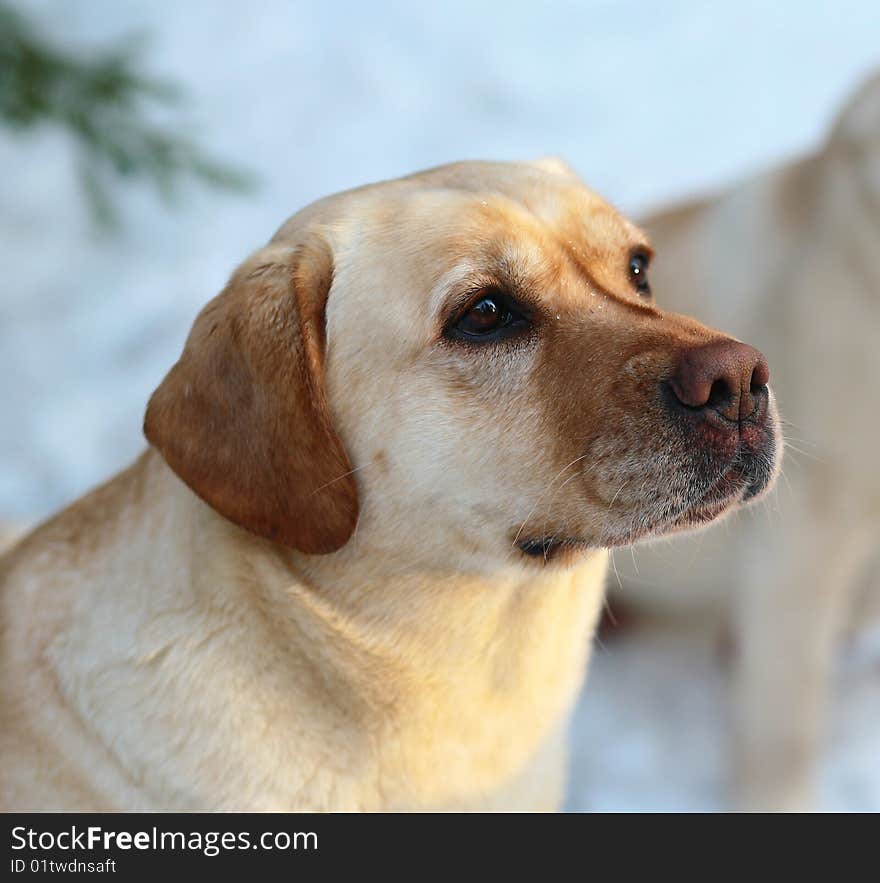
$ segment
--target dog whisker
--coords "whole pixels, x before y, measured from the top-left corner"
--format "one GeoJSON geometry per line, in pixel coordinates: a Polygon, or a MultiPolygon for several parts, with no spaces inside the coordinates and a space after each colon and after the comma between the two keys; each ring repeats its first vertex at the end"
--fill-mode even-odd
{"type": "Polygon", "coordinates": [[[310,496],[313,496],[319,492],[341,480],[374,464],[366,463],[352,469],[324,484],[315,489],[310,496]]]}
{"type": "Polygon", "coordinates": [[[783,436],[783,444],[785,449],[792,451],[809,459],[819,463],[825,462],[823,459],[809,452],[805,451],[793,444],[789,438],[783,436]]]}
{"type": "Polygon", "coordinates": [[[587,454],[583,454],[572,461],[560,470],[551,480],[546,488],[539,497],[523,521],[514,538],[512,546],[516,546],[520,536],[527,523],[538,507],[546,494],[552,490],[554,482],[570,468],[587,457],[587,454]]]}

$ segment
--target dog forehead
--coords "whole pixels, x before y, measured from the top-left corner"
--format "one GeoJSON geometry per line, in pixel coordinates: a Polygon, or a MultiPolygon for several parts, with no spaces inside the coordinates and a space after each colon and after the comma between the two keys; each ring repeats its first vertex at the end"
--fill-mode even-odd
{"type": "Polygon", "coordinates": [[[369,204],[353,214],[352,225],[362,243],[392,247],[403,261],[409,255],[423,267],[425,260],[437,259],[445,267],[457,256],[475,260],[517,259],[521,263],[544,263],[564,250],[584,261],[600,261],[647,240],[643,233],[573,175],[563,175],[520,164],[498,164],[466,163],[431,171],[401,181],[409,186],[377,189],[369,204]]]}
{"type": "MultiPolygon", "coordinates": [[[[479,217],[494,220],[501,225],[516,225],[529,216],[532,222],[542,224],[547,231],[573,236],[598,223],[601,233],[624,233],[630,225],[600,196],[589,188],[575,175],[554,164],[550,166],[541,161],[536,164],[518,163],[464,162],[429,170],[402,180],[413,184],[412,196],[416,200],[440,189],[458,196],[458,205],[479,217]]],[[[454,211],[456,207],[455,200],[449,200],[449,207],[454,211]]]]}
{"type": "Polygon", "coordinates": [[[433,288],[453,267],[463,265],[490,270],[493,266],[506,265],[523,275],[552,281],[583,270],[600,284],[613,286],[623,264],[622,255],[647,241],[645,235],[560,163],[516,163],[462,162],[340,193],[308,206],[288,221],[274,239],[294,242],[302,229],[317,225],[329,239],[340,278],[370,280],[373,286],[418,292],[433,288]]]}
{"type": "Polygon", "coordinates": [[[542,159],[531,163],[472,161],[458,162],[422,171],[405,177],[378,182],[328,196],[301,209],[280,227],[271,241],[293,244],[305,229],[319,226],[336,242],[363,240],[362,233],[370,232],[369,240],[385,234],[398,240],[404,235],[434,230],[438,236],[480,228],[482,239],[491,231],[497,233],[543,229],[542,233],[598,250],[616,248],[630,241],[645,241],[645,235],[557,159],[542,159]]]}

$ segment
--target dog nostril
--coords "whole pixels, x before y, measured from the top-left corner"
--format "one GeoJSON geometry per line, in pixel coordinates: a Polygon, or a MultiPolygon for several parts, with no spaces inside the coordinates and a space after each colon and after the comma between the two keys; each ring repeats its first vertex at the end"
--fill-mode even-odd
{"type": "Polygon", "coordinates": [[[765,390],[769,382],[769,368],[765,359],[761,356],[755,366],[751,375],[750,390],[753,393],[758,393],[765,390]]]}
{"type": "Polygon", "coordinates": [[[710,389],[708,398],[703,407],[716,408],[722,408],[729,403],[733,393],[728,381],[722,377],[714,381],[710,389]]]}

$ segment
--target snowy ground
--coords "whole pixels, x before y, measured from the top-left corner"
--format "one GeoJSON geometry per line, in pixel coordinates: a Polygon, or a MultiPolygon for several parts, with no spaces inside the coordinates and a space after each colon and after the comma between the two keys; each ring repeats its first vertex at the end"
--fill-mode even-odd
{"type": "MultiPolygon", "coordinates": [[[[731,710],[728,701],[728,664],[717,629],[679,623],[642,623],[596,645],[587,683],[576,712],[572,750],[572,773],[567,806],[576,811],[715,811],[731,809],[728,767],[731,710]]],[[[832,811],[874,811],[880,810],[880,760],[877,741],[880,730],[880,632],[865,634],[843,652],[832,691],[834,698],[828,717],[827,748],[820,772],[820,807],[832,811]]]]}
{"type": "MultiPolygon", "coordinates": [[[[459,158],[521,158],[552,153],[563,155],[589,182],[629,212],[715,186],[815,145],[843,97],[880,61],[880,6],[873,0],[827,4],[739,2],[655,2],[483,3],[460,0],[438,4],[295,3],[265,0],[257,4],[96,0],[83,4],[21,3],[65,42],[86,45],[133,32],[151,33],[148,57],[154,71],[185,83],[192,97],[193,132],[215,153],[258,172],[262,187],[245,199],[192,190],[173,214],[137,187],[120,195],[126,227],[115,239],[95,233],[83,205],[74,159],[64,138],[50,133],[24,140],[0,135],[0,286],[0,518],[34,519],[47,513],[132,459],[143,443],[139,430],[145,401],[177,354],[196,310],[219,289],[232,267],[303,203],[334,190],[459,158]]],[[[707,808],[721,805],[722,672],[699,635],[685,638],[656,626],[599,651],[578,723],[573,808],[707,808]]],[[[855,769],[867,792],[839,780],[829,791],[830,806],[880,806],[880,763],[845,725],[878,708],[878,692],[850,671],[842,683],[832,751],[841,777],[855,769]]]]}

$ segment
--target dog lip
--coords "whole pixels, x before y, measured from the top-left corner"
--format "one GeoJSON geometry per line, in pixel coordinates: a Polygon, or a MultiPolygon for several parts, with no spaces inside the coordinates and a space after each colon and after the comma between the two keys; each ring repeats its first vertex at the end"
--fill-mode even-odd
{"type": "Polygon", "coordinates": [[[752,480],[748,485],[742,499],[743,503],[749,502],[756,499],[762,495],[772,483],[774,474],[770,471],[756,476],[752,476],[752,480]]]}
{"type": "Polygon", "coordinates": [[[698,527],[709,523],[720,517],[747,499],[749,492],[753,485],[751,478],[741,467],[742,463],[734,462],[705,490],[701,497],[690,504],[680,513],[668,520],[663,520],[652,526],[649,533],[659,536],[689,528],[698,527]]]}
{"type": "Polygon", "coordinates": [[[546,561],[565,550],[585,550],[591,548],[592,544],[585,540],[569,536],[540,536],[536,537],[530,537],[516,543],[517,548],[525,555],[531,558],[542,558],[546,561]]]}
{"type": "Polygon", "coordinates": [[[756,499],[770,486],[774,477],[774,463],[777,444],[772,428],[772,419],[763,416],[729,424],[738,440],[726,450],[721,462],[716,461],[715,477],[704,476],[701,482],[695,473],[694,480],[703,485],[703,490],[675,513],[664,513],[651,523],[644,523],[620,533],[613,529],[609,535],[596,536],[593,541],[569,535],[536,535],[514,540],[514,545],[524,556],[548,562],[566,552],[573,553],[593,548],[627,545],[652,536],[658,537],[705,525],[717,519],[738,506],[756,499]]]}
{"type": "MultiPolygon", "coordinates": [[[[745,486],[741,484],[736,490],[723,496],[711,498],[711,490],[699,500],[690,505],[683,511],[669,520],[659,522],[649,530],[647,535],[662,536],[705,525],[719,518],[744,501],[745,486]]],[[[717,488],[727,480],[729,475],[729,471],[712,487],[717,488]]]]}
{"type": "Polygon", "coordinates": [[[759,458],[760,454],[741,444],[733,464],[727,468],[720,478],[713,482],[701,498],[685,510],[672,524],[673,528],[681,526],[697,526],[710,522],[736,506],[750,501],[760,496],[770,483],[770,475],[762,473],[754,474],[749,471],[742,459],[744,451],[751,458],[759,458]],[[725,493],[724,488],[733,485],[731,489],[725,493]]]}

